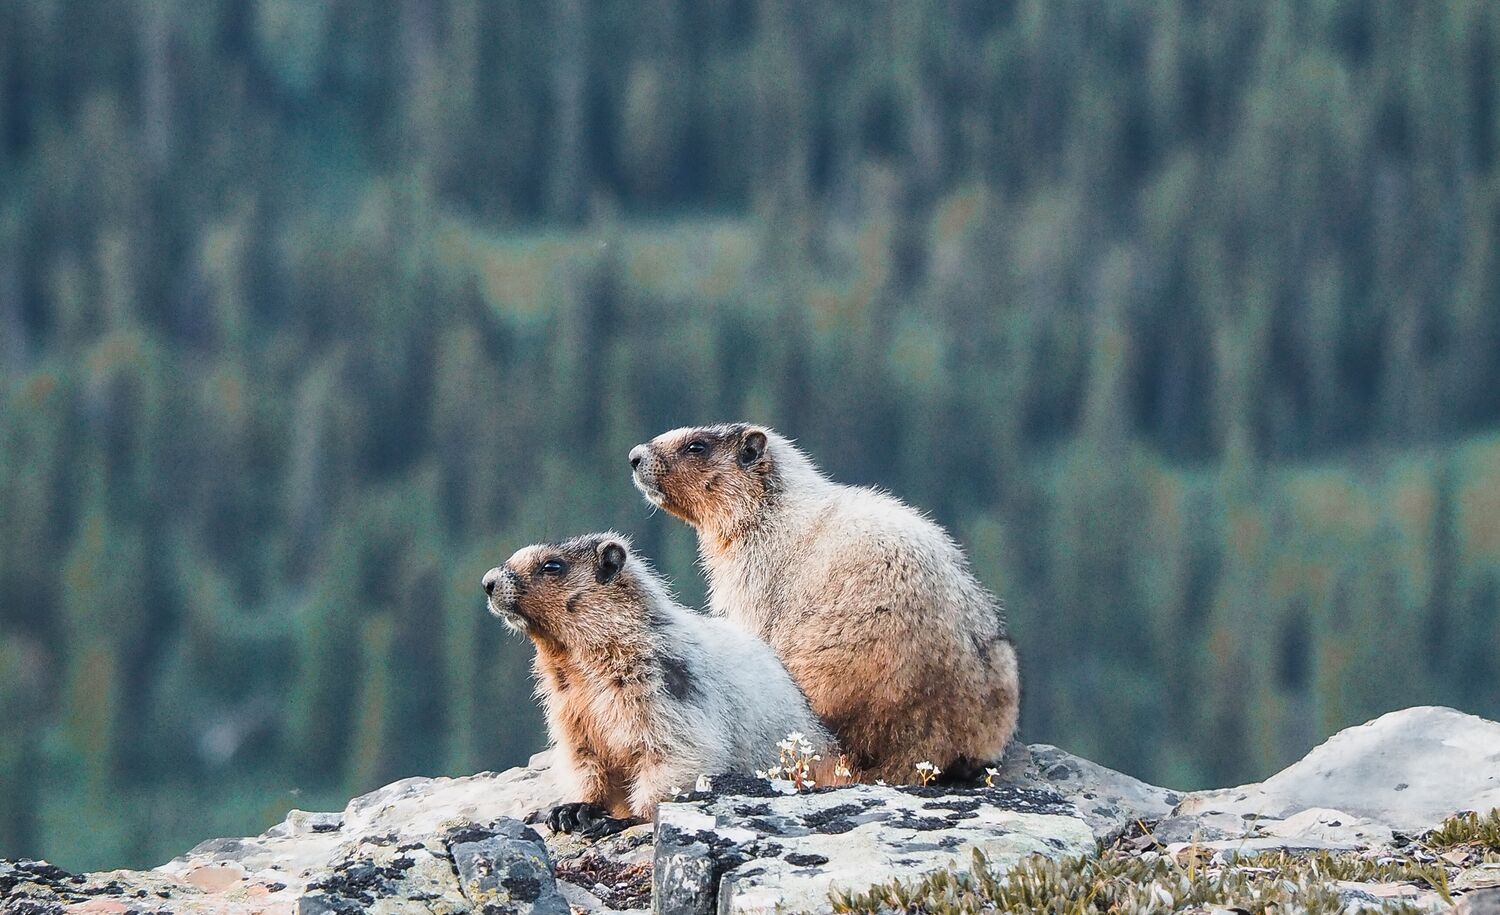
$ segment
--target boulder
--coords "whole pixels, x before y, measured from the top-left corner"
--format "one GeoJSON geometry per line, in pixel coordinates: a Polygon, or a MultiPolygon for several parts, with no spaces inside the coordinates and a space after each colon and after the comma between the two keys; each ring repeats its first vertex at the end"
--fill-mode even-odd
{"type": "Polygon", "coordinates": [[[1029,747],[1015,746],[1008,752],[1001,779],[1004,784],[1026,789],[1056,793],[1072,806],[1076,814],[1088,823],[1099,841],[1107,844],[1139,822],[1155,821],[1167,816],[1182,799],[1182,793],[1152,785],[1049,745],[1036,744],[1029,747]]]}
{"type": "Polygon", "coordinates": [[[1466,810],[1484,811],[1500,806],[1500,724],[1443,707],[1417,707],[1387,714],[1370,722],[1339,732],[1300,760],[1265,781],[1244,786],[1191,793],[1153,831],[1162,842],[1197,841],[1215,848],[1334,850],[1393,845],[1399,834],[1414,835],[1432,828],[1454,813],[1466,810]]]}
{"type": "Polygon", "coordinates": [[[548,851],[539,835],[530,828],[513,819],[504,819],[489,828],[471,827],[450,835],[448,847],[459,878],[460,891],[472,907],[482,912],[497,911],[522,915],[569,915],[569,904],[558,891],[548,851]]]}
{"type": "Polygon", "coordinates": [[[1066,800],[1055,793],[1003,785],[992,788],[948,789],[913,787],[858,786],[803,794],[787,793],[762,780],[719,778],[710,793],[695,794],[687,802],[662,804],[656,822],[654,898],[656,912],[685,915],[831,910],[830,893],[840,890],[858,892],[895,877],[916,878],[935,870],[970,864],[977,850],[1000,871],[1029,854],[1055,856],[1087,854],[1095,848],[1094,831],[1066,800]]]}
{"type": "Polygon", "coordinates": [[[1453,910],[1453,915],[1500,915],[1500,888],[1491,888],[1467,894],[1457,903],[1453,910]]]}
{"type": "Polygon", "coordinates": [[[290,811],[285,819],[259,836],[209,840],[153,871],[74,875],[38,861],[0,864],[0,908],[7,912],[22,904],[44,911],[97,911],[107,901],[120,901],[135,912],[192,912],[324,915],[343,912],[480,911],[469,894],[488,900],[506,900],[505,911],[566,914],[567,904],[557,889],[541,838],[517,820],[561,801],[546,754],[538,754],[528,767],[458,778],[407,778],[350,801],[342,812],[290,811]],[[539,883],[536,898],[526,902],[528,873],[539,883]]]}

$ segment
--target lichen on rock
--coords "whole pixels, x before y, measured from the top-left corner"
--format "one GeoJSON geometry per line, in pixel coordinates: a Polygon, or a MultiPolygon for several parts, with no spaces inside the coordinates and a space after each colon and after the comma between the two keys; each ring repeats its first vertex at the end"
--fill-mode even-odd
{"type": "Polygon", "coordinates": [[[341,812],[294,812],[260,836],[209,840],[153,871],[74,874],[41,861],[0,862],[0,911],[7,913],[116,912],[247,915],[511,912],[526,915],[655,910],[676,913],[862,910],[976,911],[997,906],[1025,911],[1209,912],[1217,908],[1416,912],[1500,915],[1500,810],[1500,735],[1500,724],[1438,707],[1400,711],[1340,733],[1279,774],[1252,786],[1183,794],[1141,782],[1050,746],[1013,747],[993,787],[857,786],[796,793],[786,784],[741,775],[713,776],[661,808],[657,820],[596,841],[547,833],[522,821],[563,801],[544,753],[526,767],[459,778],[407,778],[350,801],[341,812]]]}

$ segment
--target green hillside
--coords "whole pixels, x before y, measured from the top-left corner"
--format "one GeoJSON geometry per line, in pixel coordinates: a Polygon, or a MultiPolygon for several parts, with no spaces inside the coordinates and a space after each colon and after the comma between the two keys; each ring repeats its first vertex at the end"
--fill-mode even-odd
{"type": "Polygon", "coordinates": [[[521,645],[482,612],[478,578],[520,544],[611,526],[632,533],[691,602],[702,598],[688,529],[648,510],[628,483],[628,447],[672,425],[735,418],[767,422],[795,437],[838,479],[885,486],[948,524],[1010,612],[1026,675],[1023,734],[1177,788],[1261,778],[1334,730],[1396,707],[1432,702],[1500,718],[1500,8],[1491,3],[964,0],[805,5],[783,0],[404,1],[385,11],[353,0],[0,0],[0,856],[40,855],[70,869],[156,864],[203,838],[261,830],[290,807],[326,807],[393,778],[511,766],[542,745],[521,645]]]}

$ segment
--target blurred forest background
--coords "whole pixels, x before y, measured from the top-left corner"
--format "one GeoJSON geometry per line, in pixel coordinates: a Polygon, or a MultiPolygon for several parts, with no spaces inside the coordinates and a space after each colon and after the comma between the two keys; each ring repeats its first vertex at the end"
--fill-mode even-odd
{"type": "Polygon", "coordinates": [[[1500,718],[1500,5],[1488,1],[916,0],[810,4],[787,0],[400,0],[0,0],[0,855],[42,855],[69,868],[157,864],[205,837],[259,832],[291,806],[327,809],[396,777],[505,768],[542,745],[526,672],[530,652],[482,612],[480,574],[523,543],[612,526],[634,533],[693,603],[703,596],[688,528],[648,510],[628,484],[628,447],[675,424],[748,418],[784,429],[840,480],[882,484],[947,523],[1008,607],[1028,677],[1022,733],[1175,788],[1262,778],[1338,729],[1397,707],[1436,702],[1500,718]]]}

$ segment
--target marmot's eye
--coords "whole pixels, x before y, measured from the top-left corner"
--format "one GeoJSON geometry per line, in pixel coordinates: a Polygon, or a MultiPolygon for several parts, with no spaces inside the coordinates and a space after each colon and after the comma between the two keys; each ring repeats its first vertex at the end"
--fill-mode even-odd
{"type": "Polygon", "coordinates": [[[702,440],[693,440],[684,449],[684,453],[697,455],[707,452],[707,446],[702,440]]]}
{"type": "Polygon", "coordinates": [[[540,569],[544,574],[555,575],[563,573],[567,567],[561,560],[555,559],[549,559],[540,565],[540,569]]]}

